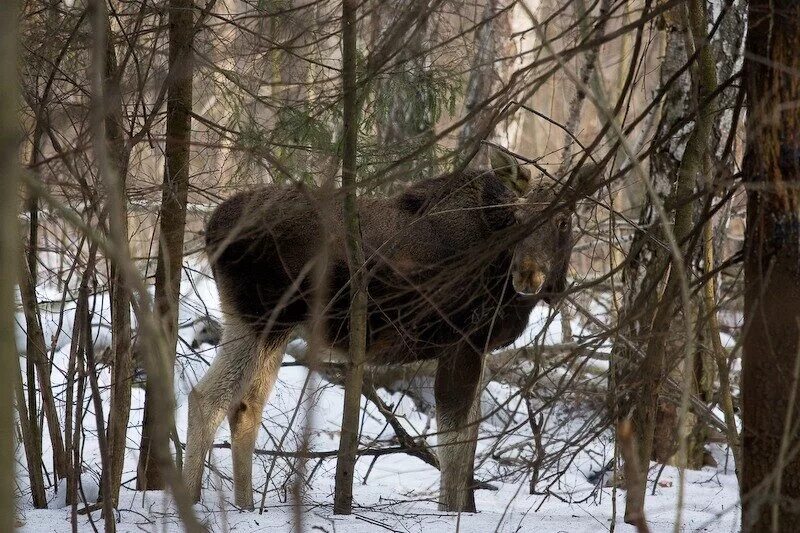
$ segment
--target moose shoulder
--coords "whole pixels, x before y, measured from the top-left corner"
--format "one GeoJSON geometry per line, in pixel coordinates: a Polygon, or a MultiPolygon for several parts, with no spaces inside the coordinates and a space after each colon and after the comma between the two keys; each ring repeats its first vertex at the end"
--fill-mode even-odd
{"type": "MultiPolygon", "coordinates": [[[[374,364],[387,364],[438,358],[435,386],[442,480],[440,508],[447,510],[475,510],[471,485],[477,427],[477,392],[485,352],[511,343],[523,332],[535,302],[564,290],[571,249],[571,223],[576,199],[596,189],[597,169],[579,171],[566,187],[543,177],[536,180],[509,155],[499,151],[492,154],[492,170],[460,172],[418,182],[392,198],[361,198],[359,205],[365,254],[368,301],[367,359],[374,364]]],[[[332,196],[301,187],[269,185],[233,197],[222,204],[211,217],[206,231],[208,251],[221,299],[225,325],[221,352],[190,396],[188,446],[184,473],[193,496],[199,499],[203,459],[212,444],[214,433],[227,413],[231,423],[236,505],[252,507],[251,457],[262,409],[277,374],[286,340],[296,328],[310,322],[313,299],[322,296],[327,345],[346,351],[348,339],[349,269],[346,260],[340,202],[332,196]],[[321,273],[324,294],[314,294],[321,273]]]]}

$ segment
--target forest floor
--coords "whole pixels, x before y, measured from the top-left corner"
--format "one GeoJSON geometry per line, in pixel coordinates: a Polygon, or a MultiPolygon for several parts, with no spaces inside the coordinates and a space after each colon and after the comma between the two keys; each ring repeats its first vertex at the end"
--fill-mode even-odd
{"type": "MultiPolygon", "coordinates": [[[[300,516],[304,531],[339,532],[514,532],[518,531],[563,532],[635,531],[622,522],[625,492],[605,485],[601,472],[614,454],[610,431],[588,432],[597,417],[595,402],[580,396],[555,397],[537,396],[537,405],[546,406],[542,443],[550,459],[537,486],[538,495],[529,495],[530,466],[534,451],[526,403],[513,385],[491,381],[482,395],[482,408],[486,419],[481,426],[476,476],[496,489],[476,491],[477,513],[460,514],[437,512],[438,470],[404,453],[362,457],[357,465],[353,515],[341,517],[332,515],[335,457],[309,460],[305,467],[307,482],[300,516]]],[[[651,464],[646,513],[653,532],[672,532],[680,516],[680,531],[731,532],[739,530],[738,490],[732,462],[720,446],[710,449],[720,466],[685,472],[683,484],[678,469],[651,464]]],[[[207,468],[202,501],[194,509],[212,531],[292,531],[296,520],[292,492],[299,464],[297,459],[261,454],[254,459],[255,512],[242,512],[229,503],[232,498],[230,450],[220,446],[212,452],[211,469],[207,468]]],[[[256,448],[267,451],[297,451],[301,446],[304,423],[310,428],[309,450],[320,452],[337,450],[343,389],[314,377],[302,366],[285,365],[265,413],[256,448]]],[[[122,532],[183,531],[169,496],[159,490],[147,493],[133,491],[144,397],[143,389],[135,387],[117,529],[122,532]]],[[[64,490],[48,489],[49,509],[33,510],[27,488],[24,453],[18,448],[19,521],[23,532],[69,531],[72,510],[64,504],[64,490]]],[[[183,328],[176,371],[177,427],[181,442],[186,442],[187,394],[216,354],[217,348],[207,345],[190,349],[195,329],[183,328]]],[[[400,393],[378,392],[412,436],[423,436],[435,451],[436,418],[400,393]]],[[[86,401],[82,484],[88,502],[97,496],[100,458],[91,402],[86,401]]],[[[185,285],[181,320],[189,324],[193,317],[218,314],[213,282],[202,276],[185,285]]],[[[361,447],[380,448],[395,445],[394,432],[374,405],[364,401],[361,447]]],[[[65,361],[70,347],[67,341],[56,351],[52,378],[57,399],[63,399],[65,361]]],[[[103,530],[99,512],[78,517],[79,531],[103,530]]],[[[542,309],[532,315],[530,332],[541,331],[546,312],[542,309]]],[[[558,341],[559,324],[553,321],[544,336],[549,343],[558,341]]],[[[230,440],[227,422],[218,431],[215,442],[223,446],[230,440]]],[[[98,348],[107,340],[107,328],[99,323],[95,329],[98,348]]],[[[107,316],[107,297],[96,297],[99,316],[107,316]]],[[[50,464],[49,442],[44,438],[45,464],[50,464]]],[[[106,370],[100,376],[101,385],[109,385],[106,370]]],[[[68,312],[63,330],[72,331],[68,312]]],[[[104,407],[108,410],[108,396],[104,391],[104,407]]]]}

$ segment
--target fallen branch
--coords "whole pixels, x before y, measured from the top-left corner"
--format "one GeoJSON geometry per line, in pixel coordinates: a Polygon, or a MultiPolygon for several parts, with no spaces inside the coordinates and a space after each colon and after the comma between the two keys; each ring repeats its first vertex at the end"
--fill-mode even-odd
{"type": "MultiPolygon", "coordinates": [[[[332,458],[337,456],[338,450],[332,450],[315,452],[311,451],[297,451],[293,452],[289,451],[269,450],[257,448],[253,451],[257,455],[274,457],[291,458],[317,459],[332,458]]],[[[398,453],[404,453],[408,454],[409,450],[402,446],[393,446],[385,448],[363,449],[358,451],[356,455],[361,456],[380,456],[398,453]]],[[[231,449],[231,444],[226,441],[222,443],[215,443],[212,448],[219,449],[231,449]]]]}
{"type": "MultiPolygon", "coordinates": [[[[424,442],[418,442],[405,429],[392,410],[379,396],[373,387],[369,387],[362,390],[363,396],[374,404],[385,418],[387,422],[393,429],[400,445],[396,447],[372,449],[368,449],[357,451],[358,456],[378,456],[396,453],[403,453],[417,458],[439,470],[439,461],[434,453],[428,448],[424,442]]],[[[257,449],[253,452],[259,455],[290,458],[318,458],[335,457],[338,452],[333,450],[322,452],[288,452],[257,449]]],[[[223,449],[230,449],[230,444],[226,442],[221,444],[214,444],[214,448],[223,449]]]]}
{"type": "Polygon", "coordinates": [[[386,420],[393,429],[398,440],[401,446],[407,450],[407,454],[416,457],[439,470],[439,463],[437,458],[424,443],[424,441],[416,441],[405,429],[389,406],[384,403],[378,395],[373,387],[363,389],[362,394],[377,407],[386,420]]]}

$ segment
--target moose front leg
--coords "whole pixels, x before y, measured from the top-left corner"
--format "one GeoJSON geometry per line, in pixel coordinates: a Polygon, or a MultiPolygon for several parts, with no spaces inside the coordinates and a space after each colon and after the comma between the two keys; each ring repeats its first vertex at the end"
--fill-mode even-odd
{"type": "Polygon", "coordinates": [[[441,472],[440,495],[439,509],[443,511],[458,512],[475,512],[473,472],[480,416],[479,386],[482,374],[483,358],[467,350],[439,359],[435,382],[435,390],[438,433],[438,454],[441,472]]]}

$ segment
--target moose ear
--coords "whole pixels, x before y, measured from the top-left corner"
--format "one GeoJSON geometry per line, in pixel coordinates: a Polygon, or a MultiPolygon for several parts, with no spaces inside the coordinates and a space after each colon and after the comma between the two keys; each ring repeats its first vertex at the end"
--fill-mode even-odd
{"type": "Polygon", "coordinates": [[[530,174],[528,170],[520,166],[516,158],[510,154],[499,149],[493,149],[490,154],[490,161],[494,172],[505,184],[514,193],[521,197],[525,195],[530,188],[530,174]]]}
{"type": "Polygon", "coordinates": [[[582,197],[586,197],[591,196],[597,192],[603,182],[603,166],[595,163],[587,163],[574,171],[574,175],[571,181],[576,192],[582,197]]]}

